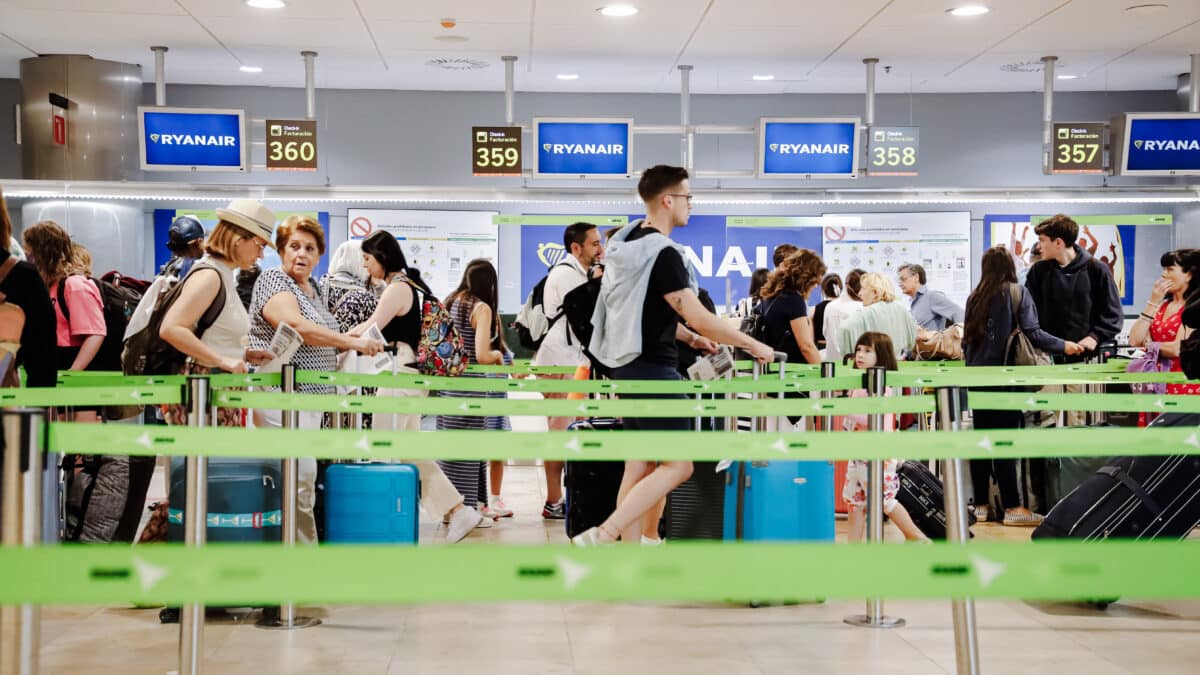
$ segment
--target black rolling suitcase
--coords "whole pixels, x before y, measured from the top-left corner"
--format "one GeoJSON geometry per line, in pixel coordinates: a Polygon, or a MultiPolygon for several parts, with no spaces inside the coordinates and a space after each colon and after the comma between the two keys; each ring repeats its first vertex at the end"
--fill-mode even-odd
{"type": "Polygon", "coordinates": [[[694,465],[692,476],[668,495],[662,528],[664,537],[671,540],[693,539],[720,540],[724,538],[724,521],[726,484],[729,472],[716,473],[717,462],[696,461],[694,465]]]}
{"type": "MultiPolygon", "coordinates": [[[[1087,540],[1124,539],[1185,538],[1200,522],[1200,455],[1116,457],[1070,493],[1049,512],[1043,522],[1031,535],[1036,539],[1073,538],[1087,540]]],[[[1149,426],[1200,426],[1200,415],[1166,413],[1149,426]]]]}
{"type": "MultiPolygon", "coordinates": [[[[565,526],[568,537],[573,537],[592,527],[600,525],[615,510],[617,498],[624,472],[624,461],[566,461],[564,479],[566,506],[565,526]]],[[[596,430],[619,430],[623,427],[620,421],[612,418],[596,418],[574,422],[567,429],[571,431],[596,430]]]]}
{"type": "MultiPolygon", "coordinates": [[[[909,513],[914,523],[929,538],[944,541],[947,537],[947,515],[944,509],[945,499],[943,483],[929,469],[924,463],[907,461],[901,464],[897,471],[899,486],[896,499],[909,513]]],[[[974,513],[968,509],[968,520],[971,526],[977,522],[974,513]]],[[[969,536],[975,536],[968,531],[969,536]]]]}

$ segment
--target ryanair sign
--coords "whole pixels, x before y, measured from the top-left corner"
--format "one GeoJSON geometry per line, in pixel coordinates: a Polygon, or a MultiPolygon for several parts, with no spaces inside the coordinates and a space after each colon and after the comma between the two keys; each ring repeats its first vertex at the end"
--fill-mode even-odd
{"type": "Polygon", "coordinates": [[[536,118],[533,121],[535,146],[537,154],[533,175],[537,177],[612,177],[623,178],[630,175],[631,145],[633,119],[536,118]]]}
{"type": "Polygon", "coordinates": [[[243,110],[174,108],[145,106],[139,108],[139,137],[143,170],[182,171],[243,171],[247,169],[244,126],[244,114],[243,110]]]}
{"type": "Polygon", "coordinates": [[[1200,113],[1131,113],[1113,120],[1112,133],[1121,140],[1114,139],[1113,148],[1121,154],[1114,166],[1121,175],[1173,176],[1200,175],[1200,113]]]}
{"type": "Polygon", "coordinates": [[[848,117],[844,118],[762,118],[759,123],[758,177],[797,178],[856,178],[858,167],[858,146],[860,119],[848,117]]]}

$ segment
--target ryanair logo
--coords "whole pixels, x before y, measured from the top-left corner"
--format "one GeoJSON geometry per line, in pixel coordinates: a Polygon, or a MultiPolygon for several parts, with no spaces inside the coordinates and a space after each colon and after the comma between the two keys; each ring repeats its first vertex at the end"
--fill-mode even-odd
{"type": "Polygon", "coordinates": [[[1148,151],[1200,151],[1200,140],[1194,139],[1177,139],[1173,140],[1134,140],[1133,144],[1136,149],[1148,151]]]}
{"type": "Polygon", "coordinates": [[[236,136],[226,135],[219,136],[215,135],[183,134],[165,134],[151,133],[149,137],[151,142],[162,145],[199,146],[237,147],[237,140],[236,136]]]}
{"type": "Polygon", "coordinates": [[[543,243],[539,243],[537,249],[537,257],[547,268],[551,267],[564,259],[566,252],[564,246],[560,243],[547,242],[543,243]]]}
{"type": "Polygon", "coordinates": [[[816,143],[784,144],[772,143],[768,145],[771,152],[783,155],[838,155],[850,153],[850,144],[824,144],[816,143]]]}
{"type": "Polygon", "coordinates": [[[557,155],[625,155],[625,146],[621,144],[607,144],[543,143],[542,148],[544,152],[557,155]]]}

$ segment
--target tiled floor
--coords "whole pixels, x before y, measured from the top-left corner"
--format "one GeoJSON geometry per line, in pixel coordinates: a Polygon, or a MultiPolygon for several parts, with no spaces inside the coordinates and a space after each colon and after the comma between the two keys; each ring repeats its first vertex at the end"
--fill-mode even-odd
{"type": "MultiPolygon", "coordinates": [[[[206,672],[442,675],[676,674],[784,675],[798,673],[877,673],[891,675],[926,675],[956,672],[949,607],[944,602],[896,602],[887,604],[887,613],[906,618],[908,626],[886,632],[845,626],[842,617],[863,610],[859,602],[830,603],[753,609],[739,606],[699,605],[584,604],[304,608],[325,620],[320,627],[288,632],[260,630],[252,625],[257,614],[210,621],[205,632],[206,672]]],[[[1200,672],[1200,602],[1183,601],[1146,603],[1124,601],[1103,612],[1069,604],[978,603],[982,672],[988,675],[1191,675],[1200,672]]],[[[44,609],[42,664],[44,673],[124,675],[161,674],[176,668],[178,627],[159,625],[156,610],[54,607],[44,609]]],[[[503,492],[518,516],[472,534],[470,539],[503,543],[566,542],[560,522],[543,523],[538,513],[544,491],[539,468],[509,466],[503,492]]],[[[975,528],[980,538],[1027,537],[1029,532],[981,524],[975,528]]],[[[440,526],[425,522],[421,544],[437,545],[440,526]]]]}

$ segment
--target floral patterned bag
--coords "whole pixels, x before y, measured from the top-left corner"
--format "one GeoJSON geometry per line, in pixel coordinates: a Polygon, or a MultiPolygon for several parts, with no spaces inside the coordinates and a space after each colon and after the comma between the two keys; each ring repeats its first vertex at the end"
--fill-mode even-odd
{"type": "Polygon", "coordinates": [[[458,376],[463,374],[467,365],[467,354],[463,339],[454,325],[452,317],[443,303],[409,280],[409,284],[420,297],[421,305],[421,331],[416,356],[416,369],[422,374],[436,376],[458,376]]]}

